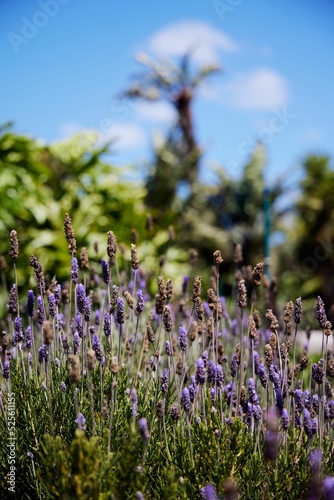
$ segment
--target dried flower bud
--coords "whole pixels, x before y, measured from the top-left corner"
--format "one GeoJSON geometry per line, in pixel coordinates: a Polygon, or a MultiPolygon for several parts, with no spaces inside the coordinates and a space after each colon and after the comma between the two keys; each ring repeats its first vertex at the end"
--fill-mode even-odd
{"type": "Polygon", "coordinates": [[[165,290],[166,297],[167,301],[170,301],[171,298],[173,293],[173,287],[171,279],[168,279],[166,283],[165,290]]]}
{"type": "Polygon", "coordinates": [[[204,308],[201,299],[198,297],[195,302],[195,306],[198,319],[201,321],[204,319],[204,308]]]}
{"type": "Polygon", "coordinates": [[[273,360],[273,352],[271,344],[266,344],[264,348],[265,354],[265,362],[267,366],[270,366],[272,364],[273,360]]]}
{"type": "Polygon", "coordinates": [[[156,414],[159,419],[162,419],[164,414],[164,402],[161,398],[159,401],[158,399],[156,410],[156,414]]]}
{"type": "Polygon", "coordinates": [[[266,317],[270,322],[270,327],[272,331],[276,331],[279,327],[279,325],[278,321],[276,317],[271,309],[267,309],[266,316],[266,317]]]}
{"type": "Polygon", "coordinates": [[[115,264],[117,247],[116,238],[113,232],[112,231],[108,231],[107,236],[108,236],[107,245],[107,253],[110,259],[110,263],[113,265],[115,264]]]}
{"type": "Polygon", "coordinates": [[[81,268],[87,270],[89,269],[89,260],[87,251],[86,247],[83,247],[80,254],[80,258],[81,268]]]}
{"type": "Polygon", "coordinates": [[[296,325],[300,324],[302,317],[303,312],[301,296],[295,300],[295,301],[294,320],[296,325]]]}
{"type": "Polygon", "coordinates": [[[135,270],[139,269],[139,260],[137,252],[136,245],[135,244],[131,244],[131,265],[133,270],[135,270]]]}
{"type": "Polygon", "coordinates": [[[167,332],[171,332],[173,328],[173,324],[170,310],[168,306],[165,306],[163,310],[163,324],[164,328],[167,332]]]}
{"type": "Polygon", "coordinates": [[[245,308],[247,304],[247,292],[244,280],[240,280],[238,284],[238,306],[241,308],[245,308]]]}
{"type": "Polygon", "coordinates": [[[76,356],[71,354],[69,356],[70,366],[71,364],[70,379],[72,383],[74,383],[78,382],[80,379],[79,360],[80,359],[76,356]]]}
{"type": "Polygon", "coordinates": [[[118,361],[116,356],[113,356],[111,360],[111,371],[114,375],[118,373],[119,371],[119,366],[118,361]]]}
{"type": "Polygon", "coordinates": [[[293,312],[293,301],[289,301],[286,305],[284,311],[283,318],[285,323],[287,324],[291,321],[293,312]]]}
{"type": "Polygon", "coordinates": [[[264,268],[264,263],[262,262],[258,263],[257,263],[252,272],[252,282],[254,286],[260,286],[263,274],[264,268]]]}
{"type": "Polygon", "coordinates": [[[256,336],[256,325],[253,315],[249,316],[248,330],[248,334],[250,339],[254,340],[256,336]]]}
{"type": "Polygon", "coordinates": [[[201,276],[197,276],[194,281],[193,292],[192,301],[195,302],[199,297],[200,299],[201,291],[201,276]]]}
{"type": "Polygon", "coordinates": [[[148,322],[147,321],[146,328],[147,337],[150,343],[153,343],[155,341],[155,337],[153,329],[150,323],[148,322]]]}
{"type": "Polygon", "coordinates": [[[166,288],[164,283],[164,279],[162,276],[158,276],[157,282],[158,286],[158,292],[160,296],[162,301],[166,300],[166,288]]]}
{"type": "Polygon", "coordinates": [[[134,306],[134,300],[130,293],[127,291],[126,290],[123,294],[125,299],[126,299],[127,303],[129,307],[129,308],[133,310],[134,306]]]}
{"type": "Polygon", "coordinates": [[[216,250],[213,255],[214,263],[217,267],[218,266],[223,262],[223,259],[221,255],[221,251],[220,250],[216,250]]]}
{"type": "Polygon", "coordinates": [[[10,245],[9,254],[12,260],[16,260],[19,254],[19,244],[17,234],[18,233],[14,230],[13,229],[10,233],[10,245]]]}
{"type": "Polygon", "coordinates": [[[189,334],[189,338],[192,343],[196,338],[198,331],[198,323],[195,321],[193,321],[190,328],[189,334]]]}
{"type": "Polygon", "coordinates": [[[53,337],[52,326],[50,322],[48,321],[44,321],[42,327],[43,336],[44,340],[44,344],[49,345],[52,343],[53,337]]]}
{"type": "Polygon", "coordinates": [[[65,214],[64,223],[64,230],[66,239],[68,243],[68,246],[69,252],[72,256],[76,253],[77,249],[74,231],[73,232],[72,222],[70,217],[68,213],[65,214]]]}
{"type": "Polygon", "coordinates": [[[94,350],[93,349],[89,349],[87,352],[87,366],[90,371],[94,370],[96,361],[96,355],[94,350]]]}
{"type": "Polygon", "coordinates": [[[324,328],[324,333],[327,337],[331,335],[332,331],[332,326],[331,322],[327,320],[325,323],[324,328]]]}

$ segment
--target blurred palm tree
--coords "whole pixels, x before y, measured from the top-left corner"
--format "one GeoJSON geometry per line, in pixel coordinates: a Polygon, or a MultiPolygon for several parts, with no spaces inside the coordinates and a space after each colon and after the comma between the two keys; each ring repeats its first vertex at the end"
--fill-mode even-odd
{"type": "Polygon", "coordinates": [[[136,57],[144,67],[143,72],[136,76],[136,82],[126,91],[122,95],[130,99],[139,99],[147,101],[163,100],[171,105],[176,114],[176,123],[172,125],[165,140],[159,143],[154,150],[155,158],[147,179],[147,187],[148,191],[146,201],[148,206],[161,210],[166,210],[170,208],[180,183],[186,184],[191,191],[198,180],[199,162],[201,151],[196,139],[194,129],[194,123],[192,115],[192,105],[198,89],[207,78],[220,71],[219,66],[211,64],[194,71],[190,61],[190,55],[186,54],[177,65],[170,61],[162,63],[156,62],[143,53],[136,57]]]}

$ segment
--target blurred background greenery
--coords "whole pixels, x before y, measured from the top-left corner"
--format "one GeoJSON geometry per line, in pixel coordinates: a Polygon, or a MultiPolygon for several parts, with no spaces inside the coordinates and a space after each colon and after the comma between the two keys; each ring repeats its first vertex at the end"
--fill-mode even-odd
{"type": "Polygon", "coordinates": [[[269,276],[278,276],[277,282],[280,299],[286,300],[301,296],[306,299],[320,294],[327,305],[333,304],[334,290],[333,276],[334,266],[334,173],[328,156],[309,155],[302,160],[303,177],[293,191],[298,197],[290,201],[285,175],[266,193],[264,175],[266,163],[266,149],[260,142],[256,144],[239,177],[234,180],[222,166],[216,169],[214,182],[203,184],[198,176],[202,152],[194,134],[193,99],[203,80],[220,70],[213,66],[203,67],[195,74],[191,74],[188,56],[184,56],[178,67],[171,63],[163,67],[150,59],[142,58],[143,72],[135,83],[122,94],[129,99],[164,100],[177,111],[175,123],[153,146],[153,153],[146,176],[141,182],[132,180],[130,171],[110,164],[109,145],[101,147],[94,133],[78,134],[62,142],[45,145],[30,137],[16,134],[10,124],[3,125],[0,131],[0,224],[2,277],[5,288],[11,284],[12,276],[8,260],[9,234],[12,229],[17,230],[21,247],[18,263],[19,286],[29,287],[27,268],[31,254],[35,254],[51,279],[55,274],[60,281],[68,277],[69,257],[63,230],[64,213],[71,215],[79,249],[87,246],[91,259],[105,257],[106,231],[113,230],[126,252],[132,241],[137,241],[142,258],[152,269],[157,267],[158,258],[164,254],[171,274],[180,265],[185,275],[189,272],[188,253],[191,248],[197,249],[200,264],[212,266],[212,252],[220,248],[224,259],[221,269],[225,286],[223,293],[227,293],[233,282],[235,245],[242,244],[245,264],[255,265],[258,261],[267,259],[269,276]],[[268,260],[266,244],[269,233],[281,235],[268,260]],[[265,198],[270,223],[265,225],[265,198]],[[153,226],[147,227],[147,216],[152,216],[153,226]]]}

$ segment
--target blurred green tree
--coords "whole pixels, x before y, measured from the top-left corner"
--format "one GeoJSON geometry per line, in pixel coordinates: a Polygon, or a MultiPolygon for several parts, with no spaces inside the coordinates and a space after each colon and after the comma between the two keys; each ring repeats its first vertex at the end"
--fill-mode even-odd
{"type": "Polygon", "coordinates": [[[334,175],[334,171],[328,156],[308,155],[303,162],[304,175],[300,185],[300,192],[294,210],[294,220],[290,230],[287,247],[288,251],[282,250],[281,258],[285,263],[285,267],[289,269],[285,277],[285,283],[296,290],[298,294],[306,298],[320,294],[328,308],[334,303],[334,175]]]}

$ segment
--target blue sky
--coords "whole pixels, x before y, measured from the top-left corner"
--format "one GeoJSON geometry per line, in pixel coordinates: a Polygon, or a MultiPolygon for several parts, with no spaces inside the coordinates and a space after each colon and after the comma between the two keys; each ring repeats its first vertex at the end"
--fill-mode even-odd
{"type": "Polygon", "coordinates": [[[153,136],[164,132],[173,119],[173,114],[167,105],[130,104],[119,101],[119,93],[130,85],[130,75],[141,68],[134,58],[137,53],[144,52],[155,58],[178,57],[192,47],[195,64],[219,63],[224,71],[201,90],[194,104],[195,133],[204,151],[202,174],[204,180],[213,165],[223,165],[232,176],[238,175],[256,141],[260,138],[266,144],[268,156],[266,175],[269,184],[278,176],[285,174],[288,180],[300,175],[300,162],[304,155],[312,152],[333,155],[334,121],[334,2],[330,0],[270,0],[175,1],[113,2],[105,0],[16,0],[0,3],[0,30],[2,63],[0,123],[14,121],[16,130],[50,142],[65,138],[77,131],[95,129],[102,140],[116,139],[111,160],[115,164],[135,163],[145,173],[144,165],[151,157],[153,136]]]}

